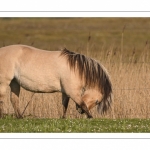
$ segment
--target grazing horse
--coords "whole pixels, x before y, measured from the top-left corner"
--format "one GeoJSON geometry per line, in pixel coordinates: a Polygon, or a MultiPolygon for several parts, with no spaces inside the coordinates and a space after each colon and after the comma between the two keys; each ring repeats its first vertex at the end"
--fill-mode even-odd
{"type": "Polygon", "coordinates": [[[61,117],[65,118],[69,100],[70,97],[76,104],[76,108],[81,114],[84,113],[87,115],[87,118],[93,118],[89,110],[97,105],[97,111],[102,114],[108,110],[111,105],[112,97],[112,86],[109,75],[104,67],[96,61],[83,55],[72,52],[66,49],[66,48],[60,51],[50,51],[38,49],[30,46],[22,45],[12,45],[0,48],[0,101],[3,102],[4,97],[6,94],[6,90],[9,85],[12,93],[10,98],[17,118],[23,118],[19,108],[19,100],[20,86],[29,91],[37,93],[45,93],[62,92],[63,116],[61,117]]]}

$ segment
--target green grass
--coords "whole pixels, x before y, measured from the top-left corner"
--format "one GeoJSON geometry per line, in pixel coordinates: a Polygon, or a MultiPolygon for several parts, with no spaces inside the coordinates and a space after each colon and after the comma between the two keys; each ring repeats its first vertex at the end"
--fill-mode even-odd
{"type": "MultiPolygon", "coordinates": [[[[89,45],[89,56],[97,59],[103,62],[103,58],[105,58],[110,50],[114,53],[114,62],[119,62],[120,52],[123,58],[123,62],[127,62],[131,56],[132,59],[132,53],[135,52],[135,57],[140,57],[143,50],[147,40],[147,48],[149,51],[150,45],[149,41],[150,37],[150,18],[0,18],[0,47],[4,46],[18,43],[23,44],[32,45],[38,48],[50,50],[55,50],[62,46],[64,46],[70,50],[75,51],[86,54],[87,50],[88,37],[90,32],[91,38],[89,45]],[[126,26],[123,36],[123,52],[121,53],[121,49],[122,31],[124,26],[126,26]]],[[[98,133],[100,132],[107,133],[134,132],[150,132],[150,120],[138,119],[119,119],[115,120],[107,119],[93,119],[89,120],[85,119],[64,119],[66,120],[58,119],[29,119],[27,118],[19,120],[11,117],[7,117],[0,120],[0,132],[8,132],[6,133],[15,132],[13,133],[20,132],[26,133],[41,132],[63,132],[67,133],[69,132],[73,133],[75,132],[79,133],[94,132],[98,133]]]]}
{"type": "Polygon", "coordinates": [[[0,132],[3,133],[133,133],[146,133],[150,132],[150,119],[115,119],[117,120],[109,119],[34,119],[28,118],[20,119],[16,119],[9,116],[6,117],[0,120],[0,132]]]}

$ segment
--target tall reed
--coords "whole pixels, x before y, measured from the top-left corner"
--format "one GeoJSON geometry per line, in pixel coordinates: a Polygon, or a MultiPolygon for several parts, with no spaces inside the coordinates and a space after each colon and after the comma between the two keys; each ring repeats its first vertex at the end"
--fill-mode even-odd
{"type": "MultiPolygon", "coordinates": [[[[123,45],[123,35],[124,31],[123,29],[121,43],[121,48],[117,48],[111,45],[106,51],[102,50],[104,47],[95,50],[95,48],[90,40],[91,40],[91,35],[89,35],[87,46],[82,52],[88,54],[89,57],[93,57],[96,59],[106,67],[111,77],[113,88],[114,98],[113,103],[112,110],[103,116],[100,116],[97,112],[95,107],[91,111],[94,117],[97,118],[105,117],[108,118],[149,118],[150,116],[149,109],[150,111],[150,99],[149,101],[150,93],[150,72],[149,53],[150,47],[149,49],[149,44],[147,41],[145,47],[143,47],[143,51],[140,56],[141,57],[136,58],[136,51],[134,48],[128,56],[127,58],[124,54],[123,45]]],[[[62,108],[61,93],[46,94],[42,94],[34,93],[21,89],[20,100],[20,107],[25,116],[31,117],[44,118],[60,118],[62,114],[62,108]]],[[[76,110],[74,102],[70,99],[67,117],[72,118],[85,118],[85,115],[80,115],[76,110]]],[[[5,100],[5,102],[3,106],[3,110],[5,114],[13,114],[14,112],[11,105],[10,100],[10,89],[8,89],[7,94],[8,95],[5,100]]]]}

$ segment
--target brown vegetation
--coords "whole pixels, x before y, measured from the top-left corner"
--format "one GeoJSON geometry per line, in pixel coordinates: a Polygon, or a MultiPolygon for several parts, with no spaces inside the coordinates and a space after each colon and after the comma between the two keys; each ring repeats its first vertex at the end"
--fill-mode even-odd
{"type": "MultiPolygon", "coordinates": [[[[150,111],[150,64],[149,57],[150,59],[149,51],[150,49],[148,40],[150,36],[149,26],[150,22],[150,18],[73,18],[75,19],[67,18],[53,18],[34,19],[30,18],[20,19],[12,19],[6,18],[1,20],[1,25],[0,29],[1,33],[0,38],[2,47],[4,42],[6,44],[4,45],[17,44],[20,36],[21,43],[29,45],[33,42],[35,47],[51,50],[54,50],[60,46],[65,46],[70,50],[84,54],[96,59],[105,66],[110,74],[112,80],[114,96],[114,100],[112,108],[112,111],[108,112],[105,116],[100,116],[95,107],[92,111],[93,117],[97,118],[101,117],[112,118],[149,118],[150,116],[149,109],[150,111]],[[123,26],[126,24],[127,22],[127,26],[123,26]],[[1,41],[3,36],[3,42],[1,41]],[[16,36],[16,39],[13,37],[16,36]]],[[[61,93],[43,94],[32,93],[21,89],[20,105],[22,113],[29,101],[29,104],[24,114],[24,115],[28,116],[50,118],[60,118],[62,114],[61,93]]],[[[86,116],[80,114],[76,111],[74,102],[70,100],[67,116],[71,118],[83,118],[86,116]]],[[[4,105],[4,112],[12,115],[13,111],[9,98],[9,88],[8,90],[8,95],[6,98],[4,105]]]]}

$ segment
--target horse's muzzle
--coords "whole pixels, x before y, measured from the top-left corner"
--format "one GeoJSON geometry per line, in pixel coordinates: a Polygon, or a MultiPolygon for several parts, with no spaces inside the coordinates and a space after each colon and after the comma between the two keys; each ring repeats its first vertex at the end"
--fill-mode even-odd
{"type": "Polygon", "coordinates": [[[80,114],[86,113],[85,112],[77,103],[76,105],[76,111],[77,109],[80,114]]]}

